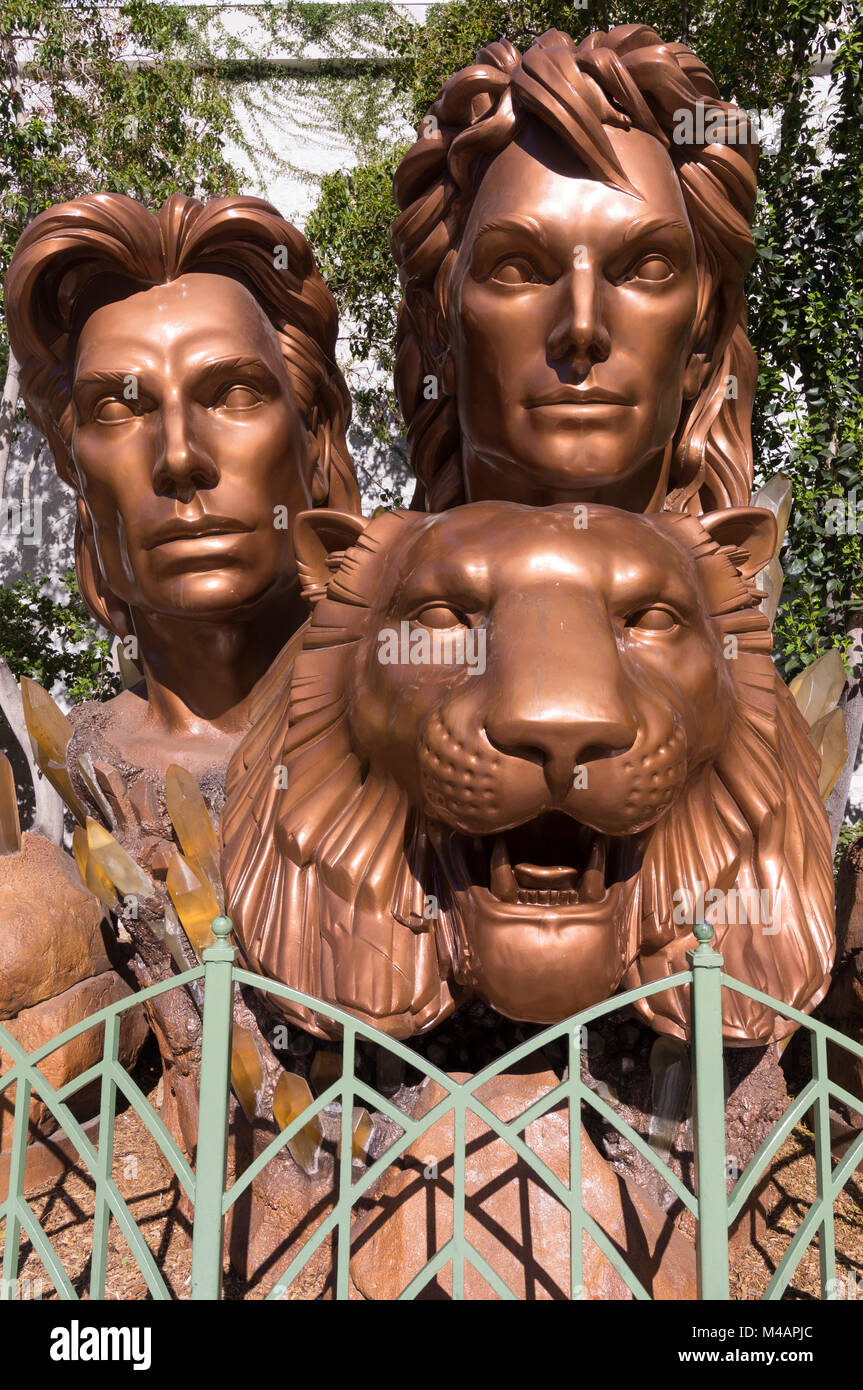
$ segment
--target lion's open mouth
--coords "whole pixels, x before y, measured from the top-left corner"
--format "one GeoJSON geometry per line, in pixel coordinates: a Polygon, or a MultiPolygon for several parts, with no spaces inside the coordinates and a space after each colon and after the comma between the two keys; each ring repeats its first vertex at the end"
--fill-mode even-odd
{"type": "Polygon", "coordinates": [[[476,875],[475,881],[485,886],[498,901],[531,906],[561,907],[601,903],[607,896],[609,888],[632,871],[625,867],[627,842],[600,833],[559,812],[549,812],[528,823],[505,832],[473,838],[471,859],[476,875]]]}

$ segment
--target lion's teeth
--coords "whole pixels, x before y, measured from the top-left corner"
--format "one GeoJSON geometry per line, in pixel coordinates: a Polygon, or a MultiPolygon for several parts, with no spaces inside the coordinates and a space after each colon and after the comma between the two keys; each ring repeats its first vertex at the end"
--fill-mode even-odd
{"type": "Polygon", "coordinates": [[[594,902],[600,901],[605,893],[606,843],[605,836],[597,835],[594,839],[586,867],[579,884],[579,897],[581,901],[594,902]]]}
{"type": "Polygon", "coordinates": [[[490,883],[491,891],[498,900],[513,902],[517,901],[518,887],[510,861],[505,841],[502,836],[498,836],[495,841],[490,860],[490,883]]]}
{"type": "Polygon", "coordinates": [[[530,889],[518,887],[517,903],[524,906],[557,907],[557,908],[577,905],[579,901],[578,893],[574,890],[538,889],[530,889]]]}

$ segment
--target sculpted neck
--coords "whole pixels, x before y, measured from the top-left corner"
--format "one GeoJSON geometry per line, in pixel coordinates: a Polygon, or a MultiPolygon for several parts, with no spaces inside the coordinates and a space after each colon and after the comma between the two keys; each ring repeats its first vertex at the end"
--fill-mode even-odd
{"type": "Polygon", "coordinates": [[[146,701],[128,693],[115,702],[124,706],[112,735],[122,743],[129,760],[156,767],[178,761],[191,769],[225,762],[249,727],[249,705],[253,691],[287,641],[308,615],[296,586],[287,595],[283,592],[240,620],[233,615],[230,621],[201,621],[200,614],[187,620],[135,610],[132,621],[138,642],[138,663],[146,680],[146,701]]]}

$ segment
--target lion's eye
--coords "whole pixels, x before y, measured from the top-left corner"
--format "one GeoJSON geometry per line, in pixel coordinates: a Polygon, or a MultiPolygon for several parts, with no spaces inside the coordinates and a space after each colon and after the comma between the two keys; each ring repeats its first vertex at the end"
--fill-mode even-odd
{"type": "Polygon", "coordinates": [[[461,612],[444,604],[438,603],[424,608],[414,615],[413,621],[433,629],[444,629],[460,625],[467,625],[467,620],[461,612]]]}
{"type": "Polygon", "coordinates": [[[668,609],[660,607],[649,607],[631,615],[627,620],[626,627],[645,632],[670,632],[679,625],[676,615],[668,609]]]}

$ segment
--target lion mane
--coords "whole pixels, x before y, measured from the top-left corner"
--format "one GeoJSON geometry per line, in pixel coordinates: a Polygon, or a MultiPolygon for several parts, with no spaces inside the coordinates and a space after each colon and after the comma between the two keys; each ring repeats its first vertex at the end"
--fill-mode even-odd
{"type": "MultiPolygon", "coordinates": [[[[222,829],[225,890],[247,959],[254,968],[271,976],[275,960],[279,977],[292,987],[355,1012],[385,1032],[399,1036],[423,1032],[452,1012],[451,963],[444,951],[446,927],[423,916],[423,883],[427,878],[428,846],[403,792],[391,778],[363,765],[351,748],[345,682],[347,661],[365,633],[369,607],[380,581],[381,558],[402,534],[409,513],[379,515],[364,532],[362,518],[352,518],[359,532],[355,546],[329,556],[333,575],[324,594],[298,556],[298,568],[306,596],[315,603],[312,619],[283,650],[257,694],[250,734],[230,761],[222,829]]],[[[285,1010],[298,1024],[322,1037],[339,1033],[321,1017],[299,1007],[285,1010]]]]}
{"type": "MultiPolygon", "coordinates": [[[[223,868],[229,908],[250,967],[319,999],[336,1004],[394,1036],[427,1032],[470,993],[460,985],[457,933],[447,889],[426,833],[423,815],[391,775],[363,762],[352,745],[348,713],[348,663],[367,634],[370,611],[380,592],[387,555],[406,538],[405,528],[430,520],[408,512],[388,512],[370,520],[333,513],[333,545],[318,544],[317,564],[308,563],[310,532],[297,548],[299,573],[313,610],[309,623],[289,642],[255,694],[251,731],[231,761],[222,826],[223,868]]],[[[727,973],[805,1011],[813,1009],[826,992],[834,949],[833,884],[829,829],[817,789],[818,761],[801,715],[772,663],[770,630],[736,544],[715,541],[699,519],[667,512],[655,521],[691,554],[710,601],[709,620],[729,661],[735,695],[728,738],[706,775],[693,777],[649,837],[633,898],[632,958],[623,964],[622,988],[660,980],[686,968],[697,904],[736,896],[749,904],[767,889],[774,910],[762,925],[728,919],[708,906],[727,973]]],[[[765,1043],[792,1032],[794,1025],[750,1000],[724,990],[724,1035],[730,1045],[765,1043]]],[[[685,1038],[689,1027],[687,989],[670,989],[641,1002],[640,1011],[656,1031],[685,1038]]],[[[340,1030],[310,1009],[284,1004],[286,1016],[318,1036],[337,1036],[340,1030]]]]}
{"type": "MultiPolygon", "coordinates": [[[[800,1010],[811,1013],[827,992],[835,949],[835,905],[830,830],[818,788],[820,760],[808,737],[808,726],[773,663],[770,626],[758,605],[761,594],[740,576],[710,616],[723,648],[729,639],[736,644],[737,658],[730,662],[736,695],[730,733],[708,780],[697,780],[671,809],[650,842],[641,870],[642,903],[639,953],[621,983],[626,990],[687,969],[687,953],[698,945],[691,928],[696,907],[705,903],[705,918],[714,925],[713,947],[724,955],[724,972],[800,1010]],[[765,890],[772,908],[762,921],[744,920],[758,914],[765,890]],[[669,902],[683,907],[689,921],[679,926],[669,902]]],[[[723,993],[723,1033],[726,1044],[742,1046],[775,1041],[793,1032],[796,1025],[757,1003],[726,989],[723,993]]],[[[653,996],[636,1006],[657,1032],[685,1038],[689,1034],[689,989],[676,989],[653,996]]],[[[679,525],[700,564],[723,562],[731,570],[734,550],[706,543],[697,519],[683,518],[679,525]]]]}

